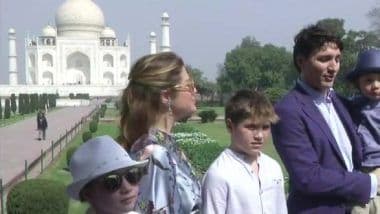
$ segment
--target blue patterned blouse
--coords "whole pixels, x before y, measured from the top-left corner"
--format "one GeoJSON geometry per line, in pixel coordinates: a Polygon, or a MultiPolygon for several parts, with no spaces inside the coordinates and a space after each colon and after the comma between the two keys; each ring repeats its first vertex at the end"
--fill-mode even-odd
{"type": "Polygon", "coordinates": [[[141,179],[140,186],[140,191],[137,205],[142,213],[186,214],[199,212],[200,202],[200,183],[185,156],[176,143],[174,137],[157,129],[150,129],[149,134],[141,137],[134,143],[131,149],[131,155],[134,159],[139,160],[144,159],[148,157],[150,160],[148,174],[141,179]]]}

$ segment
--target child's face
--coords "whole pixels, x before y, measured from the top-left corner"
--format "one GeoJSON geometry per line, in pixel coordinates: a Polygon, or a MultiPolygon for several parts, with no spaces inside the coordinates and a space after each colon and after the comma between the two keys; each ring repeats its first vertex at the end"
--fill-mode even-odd
{"type": "Polygon", "coordinates": [[[372,100],[379,101],[380,101],[380,74],[376,73],[370,73],[368,74],[367,74],[360,76],[358,82],[361,93],[366,97],[372,100]]]}
{"type": "Polygon", "coordinates": [[[242,153],[246,154],[250,158],[256,158],[262,149],[264,144],[268,139],[270,135],[270,122],[261,122],[259,123],[253,119],[249,118],[251,119],[246,119],[241,122],[237,124],[230,123],[229,129],[231,134],[231,142],[232,140],[231,148],[236,151],[242,153]]]}

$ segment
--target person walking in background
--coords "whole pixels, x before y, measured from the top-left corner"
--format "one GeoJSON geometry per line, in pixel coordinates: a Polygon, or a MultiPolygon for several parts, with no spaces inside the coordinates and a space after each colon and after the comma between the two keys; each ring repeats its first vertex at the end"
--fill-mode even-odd
{"type": "Polygon", "coordinates": [[[185,67],[183,60],[173,52],[163,52],[156,54],[148,55],[141,58],[134,64],[129,75],[129,82],[122,96],[121,128],[123,133],[121,140],[134,158],[138,160],[151,159],[148,175],[142,179],[138,205],[144,213],[155,213],[186,214],[198,212],[200,205],[200,183],[193,171],[186,157],[177,144],[171,132],[175,122],[192,115],[196,110],[195,100],[196,89],[193,81],[185,67]]]}
{"type": "Polygon", "coordinates": [[[278,121],[278,117],[275,113],[270,101],[262,94],[256,91],[244,90],[239,90],[227,103],[225,109],[225,122],[231,137],[231,144],[229,148],[225,149],[211,165],[205,174],[202,186],[202,213],[206,214],[223,213],[269,213],[274,214],[278,213],[287,214],[283,175],[280,165],[273,159],[262,152],[263,146],[269,140],[271,132],[270,126],[278,121]]]}
{"type": "Polygon", "coordinates": [[[343,47],[342,41],[330,32],[316,25],[311,25],[301,30],[294,39],[295,43],[293,51],[293,61],[299,73],[299,77],[294,88],[281,100],[274,107],[281,120],[272,126],[272,131],[274,144],[290,176],[290,181],[288,201],[288,213],[332,213],[337,214],[350,212],[353,203],[366,203],[372,198],[376,196],[379,182],[379,175],[373,174],[366,174],[359,171],[362,159],[362,151],[361,142],[349,113],[342,102],[342,98],[335,93],[332,86],[339,71],[343,47]]]}
{"type": "MultiPolygon", "coordinates": [[[[363,172],[380,174],[380,50],[375,49],[371,49],[360,52],[355,68],[345,77],[359,89],[360,95],[355,97],[350,101],[349,108],[352,117],[357,126],[357,132],[359,133],[363,143],[363,153],[362,170],[363,172]]],[[[354,207],[352,213],[357,214],[373,214],[380,213],[380,197],[376,196],[369,203],[354,207]]]]}
{"type": "Polygon", "coordinates": [[[46,138],[46,130],[48,126],[47,120],[44,111],[43,111],[40,110],[37,114],[37,124],[38,136],[38,140],[45,140],[46,138]]]}
{"type": "Polygon", "coordinates": [[[83,144],[75,151],[70,160],[69,168],[73,179],[72,183],[67,186],[67,193],[71,198],[84,202],[88,202],[90,207],[86,213],[103,214],[114,214],[137,213],[136,202],[139,189],[139,181],[146,173],[148,162],[147,160],[139,162],[133,161],[123,147],[121,146],[109,136],[101,136],[89,140],[83,144]]]}

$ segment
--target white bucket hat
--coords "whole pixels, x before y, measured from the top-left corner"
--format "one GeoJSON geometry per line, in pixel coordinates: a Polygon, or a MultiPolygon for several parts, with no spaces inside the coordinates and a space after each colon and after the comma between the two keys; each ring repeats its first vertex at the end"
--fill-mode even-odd
{"type": "Polygon", "coordinates": [[[81,200],[79,194],[83,187],[95,178],[115,170],[132,167],[146,167],[148,160],[141,161],[139,162],[132,160],[124,148],[108,136],[101,136],[89,140],[82,145],[75,151],[70,160],[70,164],[69,168],[74,181],[67,187],[67,192],[69,196],[77,200],[81,200]]]}

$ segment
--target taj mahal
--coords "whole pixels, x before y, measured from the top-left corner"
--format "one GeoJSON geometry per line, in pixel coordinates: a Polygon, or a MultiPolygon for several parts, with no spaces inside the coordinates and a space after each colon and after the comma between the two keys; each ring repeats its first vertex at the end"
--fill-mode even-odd
{"type": "MultiPolygon", "coordinates": [[[[45,25],[40,36],[33,36],[27,35],[25,39],[25,71],[26,83],[18,83],[18,75],[16,45],[16,29],[10,28],[8,32],[9,50],[9,85],[0,85],[0,96],[8,96],[12,93],[57,93],[61,96],[67,96],[71,93],[87,93],[91,96],[118,96],[125,87],[128,81],[128,75],[131,65],[131,42],[129,38],[118,40],[115,31],[109,26],[105,26],[105,19],[102,10],[91,0],[66,0],[57,10],[55,17],[55,25],[45,25]]],[[[165,11],[161,17],[161,43],[158,48],[155,32],[151,32],[147,37],[150,53],[170,51],[170,29],[169,16],[165,11]]]]}

